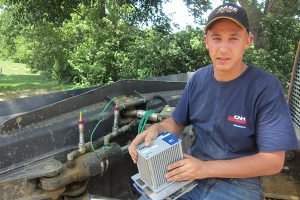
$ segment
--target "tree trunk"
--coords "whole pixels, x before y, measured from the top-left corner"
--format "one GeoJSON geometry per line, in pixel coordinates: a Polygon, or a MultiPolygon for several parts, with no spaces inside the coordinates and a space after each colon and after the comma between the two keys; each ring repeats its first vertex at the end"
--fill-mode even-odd
{"type": "Polygon", "coordinates": [[[297,7],[299,6],[300,1],[298,0],[266,0],[265,9],[265,14],[270,13],[274,14],[278,16],[284,16],[289,15],[293,16],[297,11],[297,7]]]}
{"type": "Polygon", "coordinates": [[[270,43],[266,36],[265,37],[263,26],[262,28],[262,23],[263,17],[269,13],[279,16],[293,15],[297,8],[297,4],[298,6],[300,2],[300,0],[290,0],[286,1],[282,0],[266,0],[265,3],[264,11],[261,11],[258,4],[257,0],[238,0],[238,1],[243,8],[247,11],[248,19],[249,17],[250,28],[251,32],[255,35],[254,42],[254,46],[256,49],[261,48],[268,50],[270,49],[270,43]]]}
{"type": "Polygon", "coordinates": [[[250,29],[251,33],[254,35],[254,45],[255,49],[262,48],[268,50],[270,46],[270,44],[267,38],[264,33],[264,30],[261,23],[264,16],[264,14],[259,8],[259,6],[257,2],[256,1],[242,0],[238,0],[239,4],[246,10],[249,20],[250,25],[250,29]]]}
{"type": "Polygon", "coordinates": [[[101,21],[105,16],[106,15],[105,8],[105,0],[99,0],[99,17],[101,21]]]}

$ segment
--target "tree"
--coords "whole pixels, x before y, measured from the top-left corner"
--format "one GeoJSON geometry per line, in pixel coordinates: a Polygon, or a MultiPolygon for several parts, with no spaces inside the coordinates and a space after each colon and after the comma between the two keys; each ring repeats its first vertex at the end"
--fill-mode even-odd
{"type": "MultiPolygon", "coordinates": [[[[108,0],[46,0],[0,0],[0,4],[3,7],[12,9],[15,18],[25,23],[30,24],[37,23],[41,21],[45,20],[52,23],[60,24],[66,19],[70,19],[70,14],[74,12],[79,5],[82,4],[87,6],[93,4],[98,4],[98,13],[99,19],[103,19],[107,13],[106,4],[108,0]]],[[[165,15],[164,14],[161,9],[161,4],[169,0],[116,0],[116,6],[121,6],[127,4],[133,6],[136,10],[135,14],[131,18],[132,22],[154,22],[161,17],[165,15]]]]}
{"type": "Polygon", "coordinates": [[[267,36],[266,30],[268,27],[264,24],[266,17],[273,17],[274,20],[279,20],[283,18],[283,17],[287,17],[295,20],[299,20],[300,10],[300,0],[266,0],[259,4],[257,0],[237,0],[240,4],[247,12],[249,19],[251,32],[255,35],[254,42],[256,49],[262,48],[266,50],[269,50],[273,48],[273,45],[270,40],[267,36]]]}
{"type": "Polygon", "coordinates": [[[89,0],[46,0],[48,1],[42,0],[1,0],[1,4],[6,8],[10,9],[12,14],[14,18],[25,24],[32,24],[37,23],[44,20],[54,23],[60,24],[66,19],[70,18],[70,14],[75,11],[73,10],[81,3],[87,3],[89,0]]]}
{"type": "MultiPolygon", "coordinates": [[[[105,83],[123,78],[144,78],[150,76],[157,76],[192,71],[210,62],[203,40],[203,30],[190,28],[177,32],[172,32],[170,19],[164,15],[162,8],[162,3],[168,0],[26,0],[0,0],[2,7],[0,22],[0,51],[2,58],[12,58],[26,63],[33,69],[44,71],[51,78],[58,81],[68,81],[85,84],[94,84],[105,83]]],[[[288,82],[290,70],[297,42],[300,38],[299,6],[293,6],[286,0],[267,0],[260,3],[255,0],[224,0],[224,2],[238,2],[247,10],[255,40],[254,47],[251,47],[247,53],[245,61],[262,67],[279,77],[284,85],[288,82]]],[[[204,0],[183,0],[200,24],[206,23],[203,15],[211,6],[212,1],[204,0]]],[[[293,0],[294,4],[299,5],[299,0],[293,0]]]]}
{"type": "MultiPolygon", "coordinates": [[[[251,0],[223,0],[223,3],[229,2],[234,3],[239,3],[247,12],[250,24],[251,32],[255,35],[254,44],[256,49],[262,48],[266,50],[269,50],[273,48],[273,45],[269,38],[267,34],[269,27],[265,24],[270,22],[271,17],[274,21],[277,20],[281,21],[283,17],[292,19],[289,21],[299,21],[300,13],[300,0],[267,0],[263,1],[251,0]],[[265,21],[267,17],[267,22],[265,21]]],[[[204,25],[206,23],[206,19],[203,19],[203,15],[207,10],[211,8],[211,1],[207,0],[184,0],[188,6],[189,10],[193,15],[196,22],[204,25]]]]}

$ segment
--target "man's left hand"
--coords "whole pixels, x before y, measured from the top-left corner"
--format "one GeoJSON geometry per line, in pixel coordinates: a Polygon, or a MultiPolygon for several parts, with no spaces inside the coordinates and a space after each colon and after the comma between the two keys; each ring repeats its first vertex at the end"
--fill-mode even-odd
{"type": "Polygon", "coordinates": [[[176,162],[169,165],[168,166],[167,168],[169,172],[165,175],[165,178],[169,181],[177,181],[190,180],[207,178],[205,175],[205,161],[200,160],[192,156],[185,154],[184,155],[184,159],[176,162]]]}

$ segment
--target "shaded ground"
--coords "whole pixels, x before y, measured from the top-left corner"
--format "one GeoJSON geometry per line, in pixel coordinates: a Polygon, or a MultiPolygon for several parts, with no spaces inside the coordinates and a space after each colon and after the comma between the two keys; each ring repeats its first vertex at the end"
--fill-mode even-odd
{"type": "Polygon", "coordinates": [[[73,85],[62,85],[50,81],[45,77],[39,73],[34,73],[28,68],[27,68],[25,64],[14,63],[10,62],[0,62],[0,66],[2,69],[2,74],[0,77],[0,101],[11,99],[24,97],[42,94],[49,92],[65,90],[72,89],[73,85]]]}

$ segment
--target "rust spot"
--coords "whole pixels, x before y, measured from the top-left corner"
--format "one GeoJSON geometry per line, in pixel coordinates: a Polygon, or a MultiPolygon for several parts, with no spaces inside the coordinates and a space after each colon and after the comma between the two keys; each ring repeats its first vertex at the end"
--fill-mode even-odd
{"type": "Polygon", "coordinates": [[[20,124],[22,120],[22,117],[17,117],[16,119],[16,123],[17,123],[19,130],[21,128],[21,124],[20,124]]]}

